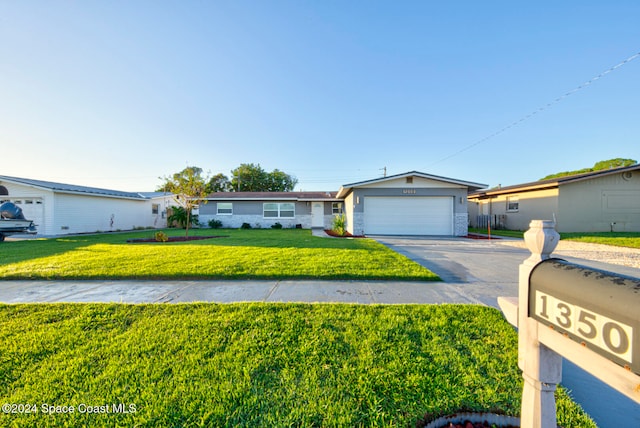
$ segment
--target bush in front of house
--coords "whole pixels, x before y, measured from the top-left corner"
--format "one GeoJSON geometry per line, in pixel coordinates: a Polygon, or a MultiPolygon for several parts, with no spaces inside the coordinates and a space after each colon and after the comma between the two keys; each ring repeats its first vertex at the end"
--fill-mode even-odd
{"type": "Polygon", "coordinates": [[[334,216],[332,224],[332,231],[336,233],[336,234],[340,236],[344,236],[346,233],[346,219],[344,215],[345,214],[339,214],[334,216]]]}
{"type": "Polygon", "coordinates": [[[252,229],[252,228],[251,224],[244,222],[241,226],[240,228],[243,229],[252,229]]]}
{"type": "Polygon", "coordinates": [[[273,229],[282,229],[283,227],[283,225],[281,223],[277,222],[270,227],[273,229]]]}
{"type": "Polygon", "coordinates": [[[168,242],[169,240],[169,238],[167,234],[161,231],[159,231],[155,233],[154,237],[157,242],[168,242]]]}
{"type": "Polygon", "coordinates": [[[208,221],[208,224],[210,228],[215,229],[222,228],[223,225],[221,221],[216,219],[212,219],[208,221]]]}

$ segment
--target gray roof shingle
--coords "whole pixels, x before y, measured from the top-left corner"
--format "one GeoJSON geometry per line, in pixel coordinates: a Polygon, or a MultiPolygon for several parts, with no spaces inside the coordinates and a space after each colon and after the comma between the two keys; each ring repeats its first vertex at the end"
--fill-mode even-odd
{"type": "Polygon", "coordinates": [[[129,192],[107,189],[68,184],[38,180],[14,177],[0,175],[0,181],[7,181],[20,184],[42,188],[56,192],[86,194],[97,195],[121,198],[136,199],[144,200],[149,198],[139,193],[135,192],[129,192]]]}

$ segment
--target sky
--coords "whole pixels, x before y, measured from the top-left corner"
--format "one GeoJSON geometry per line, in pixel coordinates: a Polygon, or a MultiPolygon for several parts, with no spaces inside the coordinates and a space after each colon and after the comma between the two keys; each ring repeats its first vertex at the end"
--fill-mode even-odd
{"type": "Polygon", "coordinates": [[[494,186],[531,182],[552,173],[589,167],[601,160],[620,157],[640,160],[640,3],[636,1],[425,1],[243,0],[139,1],[24,1],[0,0],[0,175],[12,176],[129,191],[154,191],[165,177],[193,165],[210,174],[229,173],[243,163],[254,163],[269,171],[278,169],[298,178],[297,190],[338,190],[341,185],[414,171],[494,186]]]}

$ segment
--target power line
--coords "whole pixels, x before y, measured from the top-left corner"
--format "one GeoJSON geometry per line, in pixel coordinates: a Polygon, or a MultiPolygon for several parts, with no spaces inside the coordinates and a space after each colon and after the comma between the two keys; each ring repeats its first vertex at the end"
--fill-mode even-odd
{"type": "Polygon", "coordinates": [[[456,156],[480,144],[501,134],[540,113],[550,108],[561,101],[579,91],[587,87],[596,81],[604,77],[615,70],[639,57],[640,57],[640,52],[638,52],[608,69],[582,84],[558,97],[552,101],[515,121],[495,132],[463,148],[452,154],[430,164],[434,165],[456,156]]]}

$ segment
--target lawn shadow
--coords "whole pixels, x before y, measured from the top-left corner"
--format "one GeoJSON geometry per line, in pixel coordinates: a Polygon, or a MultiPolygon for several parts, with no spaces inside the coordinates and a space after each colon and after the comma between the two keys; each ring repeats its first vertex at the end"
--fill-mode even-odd
{"type": "Polygon", "coordinates": [[[0,266],[46,257],[62,254],[82,248],[88,247],[97,243],[101,243],[99,239],[91,238],[95,235],[85,237],[51,238],[6,242],[0,243],[0,266]]]}

